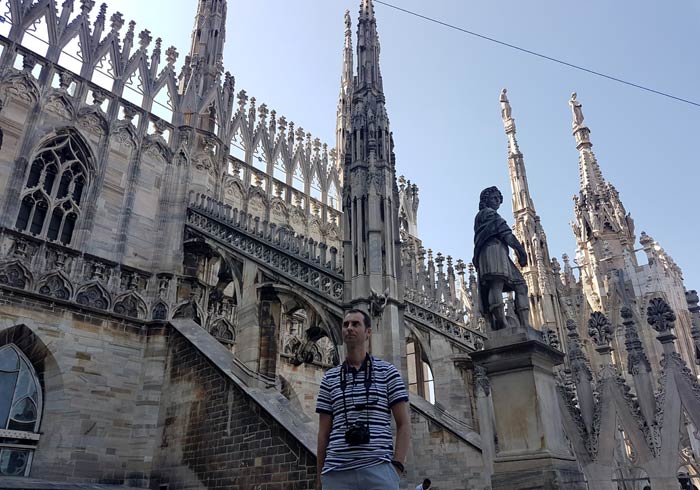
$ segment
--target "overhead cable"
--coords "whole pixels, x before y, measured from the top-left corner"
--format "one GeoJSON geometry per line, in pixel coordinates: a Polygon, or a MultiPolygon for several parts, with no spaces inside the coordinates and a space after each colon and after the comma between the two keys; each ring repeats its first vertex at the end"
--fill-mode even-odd
{"type": "Polygon", "coordinates": [[[392,4],[382,0],[373,0],[377,3],[433,23],[494,43],[531,55],[553,62],[581,71],[629,86],[695,106],[700,107],[700,103],[651,88],[626,80],[594,70],[559,59],[506,42],[439,20],[392,4]]]}

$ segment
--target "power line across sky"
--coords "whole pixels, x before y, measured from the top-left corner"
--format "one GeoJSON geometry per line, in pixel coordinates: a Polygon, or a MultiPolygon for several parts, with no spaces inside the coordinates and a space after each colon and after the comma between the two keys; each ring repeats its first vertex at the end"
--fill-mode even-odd
{"type": "Polygon", "coordinates": [[[607,74],[579,65],[575,63],[569,62],[507,42],[488,36],[473,31],[408,9],[403,8],[397,5],[381,0],[374,0],[374,2],[439,25],[472,36],[518,51],[525,54],[534,56],[574,69],[596,76],[600,77],[638,89],[646,91],[651,93],[695,106],[700,108],[700,103],[645,86],[619,77],[607,74]]]}

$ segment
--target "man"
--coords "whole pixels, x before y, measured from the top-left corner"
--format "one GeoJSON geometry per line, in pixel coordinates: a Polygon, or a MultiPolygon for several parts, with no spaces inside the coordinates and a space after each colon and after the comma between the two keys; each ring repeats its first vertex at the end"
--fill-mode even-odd
{"type": "Polygon", "coordinates": [[[319,414],[319,424],[317,458],[317,490],[383,490],[398,489],[410,438],[410,421],[408,411],[408,397],[403,380],[395,367],[387,362],[368,355],[367,344],[372,332],[370,317],[366,312],[352,308],[345,315],[342,327],[342,335],[346,348],[346,357],[344,363],[327,371],[320,386],[316,409],[319,414]],[[393,445],[391,422],[392,414],[397,426],[396,446],[393,445]]]}
{"type": "Polygon", "coordinates": [[[494,331],[508,327],[503,300],[503,292],[515,291],[515,310],[521,326],[529,325],[529,303],[526,281],[509,257],[509,246],[515,250],[521,268],[527,265],[527,253],[522,245],[513,234],[507,223],[497,212],[504,199],[497,187],[490,187],[483,190],[480,196],[479,211],[475,218],[474,231],[474,255],[473,262],[478,274],[481,308],[483,315],[494,331]]]}
{"type": "Polygon", "coordinates": [[[416,488],[416,490],[429,490],[431,486],[431,480],[427,478],[425,478],[422,484],[419,484],[416,488]]]}

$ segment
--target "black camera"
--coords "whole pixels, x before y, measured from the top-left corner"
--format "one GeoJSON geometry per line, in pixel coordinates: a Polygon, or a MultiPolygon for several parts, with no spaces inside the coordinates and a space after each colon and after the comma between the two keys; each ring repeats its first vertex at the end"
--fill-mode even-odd
{"type": "Polygon", "coordinates": [[[368,444],[370,441],[370,432],[368,424],[364,422],[356,421],[347,428],[344,435],[346,443],[350,446],[355,446],[364,444],[368,444]]]}

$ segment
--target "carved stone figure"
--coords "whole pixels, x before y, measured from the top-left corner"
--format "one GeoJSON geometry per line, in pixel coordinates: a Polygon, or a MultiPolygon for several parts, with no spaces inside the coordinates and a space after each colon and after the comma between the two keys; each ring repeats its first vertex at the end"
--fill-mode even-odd
{"type": "Polygon", "coordinates": [[[381,318],[381,316],[387,304],[389,291],[388,289],[381,294],[372,289],[369,299],[370,301],[370,314],[373,318],[377,319],[381,318]]]}
{"type": "Polygon", "coordinates": [[[573,92],[570,99],[569,104],[572,110],[573,116],[573,126],[576,127],[582,125],[584,118],[582,111],[582,104],[576,100],[577,96],[576,92],[573,92]]]}
{"type": "Polygon", "coordinates": [[[496,186],[483,189],[480,196],[479,211],[475,218],[474,231],[474,256],[473,261],[478,274],[482,313],[493,330],[499,330],[509,325],[506,319],[503,297],[504,292],[515,292],[515,312],[521,326],[529,325],[529,305],[527,295],[527,286],[523,276],[509,257],[508,248],[513,248],[518,257],[518,261],[521,266],[527,265],[527,255],[524,248],[514,235],[507,223],[497,212],[503,201],[503,196],[496,186]]]}
{"type": "Polygon", "coordinates": [[[500,101],[501,107],[502,117],[504,120],[511,119],[512,115],[512,110],[509,101],[507,97],[507,90],[504,88],[501,93],[499,101],[500,101]]]}

